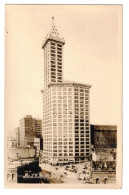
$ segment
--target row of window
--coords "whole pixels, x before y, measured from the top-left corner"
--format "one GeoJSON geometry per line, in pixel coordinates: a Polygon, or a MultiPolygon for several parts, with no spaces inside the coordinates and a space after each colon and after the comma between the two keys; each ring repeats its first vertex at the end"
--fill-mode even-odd
{"type": "Polygon", "coordinates": [[[58,88],[58,91],[68,91],[66,90],[71,91],[72,91],[72,87],[58,86],[54,86],[53,84],[52,91],[57,91],[58,88]]]}
{"type": "MultiPolygon", "coordinates": [[[[72,86],[67,86],[67,84],[65,88],[65,85],[61,86],[53,86],[53,89],[51,90],[56,91],[57,88],[58,90],[59,91],[72,91],[72,86]]],[[[85,96],[88,97],[89,90],[83,90],[84,93],[76,93],[74,94],[78,94],[76,95],[81,94],[83,96],[85,92],[85,96]]],[[[82,90],[80,89],[79,89],[79,92],[82,90]]],[[[74,90],[75,90],[75,89],[74,88],[74,90]]],[[[77,95],[77,97],[78,97],[78,96],[77,95]]]]}
{"type": "MultiPolygon", "coordinates": [[[[83,142],[81,142],[75,141],[75,145],[84,145],[82,147],[83,148],[85,144],[89,144],[89,141],[83,142]]],[[[81,147],[81,146],[80,146],[80,147],[81,147]]]]}
{"type": "Polygon", "coordinates": [[[61,156],[73,156],[73,153],[68,153],[70,154],[64,153],[64,155],[61,153],[57,155],[58,154],[56,153],[54,153],[53,156],[58,156],[58,155],[61,156]]]}
{"type": "Polygon", "coordinates": [[[84,92],[89,93],[89,90],[84,89],[86,90],[83,89],[83,88],[76,86],[76,88],[74,88],[74,91],[77,92],[83,92],[86,91],[84,92]]]}

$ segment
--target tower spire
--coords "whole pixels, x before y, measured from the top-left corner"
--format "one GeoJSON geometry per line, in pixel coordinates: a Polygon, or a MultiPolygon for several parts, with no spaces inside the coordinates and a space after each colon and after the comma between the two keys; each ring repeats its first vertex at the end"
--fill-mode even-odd
{"type": "Polygon", "coordinates": [[[51,39],[56,40],[63,43],[64,45],[65,43],[65,41],[63,37],[60,37],[60,36],[55,25],[55,19],[53,15],[51,18],[51,28],[49,32],[45,38],[45,40],[44,40],[42,48],[44,48],[44,47],[47,42],[47,41],[51,39]]]}
{"type": "Polygon", "coordinates": [[[54,22],[54,17],[52,15],[52,22],[54,22]]]}
{"type": "Polygon", "coordinates": [[[59,34],[56,27],[55,26],[55,21],[53,15],[52,17],[52,24],[51,28],[50,35],[54,37],[58,37],[59,35],[59,34]]]}
{"type": "Polygon", "coordinates": [[[55,27],[54,26],[54,21],[55,23],[54,18],[52,15],[51,21],[51,25],[52,23],[51,28],[55,27]]]}

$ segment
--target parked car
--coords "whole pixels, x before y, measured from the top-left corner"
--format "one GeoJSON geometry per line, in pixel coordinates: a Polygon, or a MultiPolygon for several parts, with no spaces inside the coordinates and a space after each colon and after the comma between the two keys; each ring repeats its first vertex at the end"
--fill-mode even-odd
{"type": "Polygon", "coordinates": [[[75,168],[70,167],[72,166],[67,165],[65,169],[66,170],[76,173],[77,173],[77,169],[75,168]]]}
{"type": "Polygon", "coordinates": [[[63,172],[65,173],[63,174],[67,176],[69,174],[67,172],[63,172]]]}
{"type": "Polygon", "coordinates": [[[70,165],[66,165],[65,170],[67,170],[71,168],[70,165]]]}
{"type": "Polygon", "coordinates": [[[80,174],[78,178],[78,180],[84,180],[82,181],[86,180],[86,178],[84,174],[80,174]]]}

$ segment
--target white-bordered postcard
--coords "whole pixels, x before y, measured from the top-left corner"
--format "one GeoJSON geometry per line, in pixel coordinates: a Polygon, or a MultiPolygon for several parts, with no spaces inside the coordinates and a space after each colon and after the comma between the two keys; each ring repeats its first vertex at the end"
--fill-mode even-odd
{"type": "Polygon", "coordinates": [[[9,4],[5,6],[5,188],[88,188],[121,188],[122,178],[122,5],[21,5],[9,4]]]}

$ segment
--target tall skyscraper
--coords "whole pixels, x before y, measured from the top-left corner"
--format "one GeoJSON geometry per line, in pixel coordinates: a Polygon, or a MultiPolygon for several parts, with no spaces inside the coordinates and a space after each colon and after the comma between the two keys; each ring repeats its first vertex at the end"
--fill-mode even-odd
{"type": "Polygon", "coordinates": [[[52,16],[52,24],[50,32],[45,39],[43,44],[44,56],[44,90],[42,90],[43,94],[43,129],[44,157],[54,164],[55,163],[61,163],[76,162],[74,163],[82,162],[89,159],[90,155],[90,126],[89,117],[90,119],[89,110],[89,94],[91,85],[84,84],[72,82],[67,82],[63,81],[63,49],[65,42],[64,38],[60,37],[54,22],[54,18],[52,16]]]}
{"type": "Polygon", "coordinates": [[[34,138],[42,138],[42,120],[33,118],[32,117],[31,115],[27,115],[27,116],[20,120],[20,124],[19,128],[20,132],[20,147],[25,147],[27,145],[34,146],[34,138]]]}

